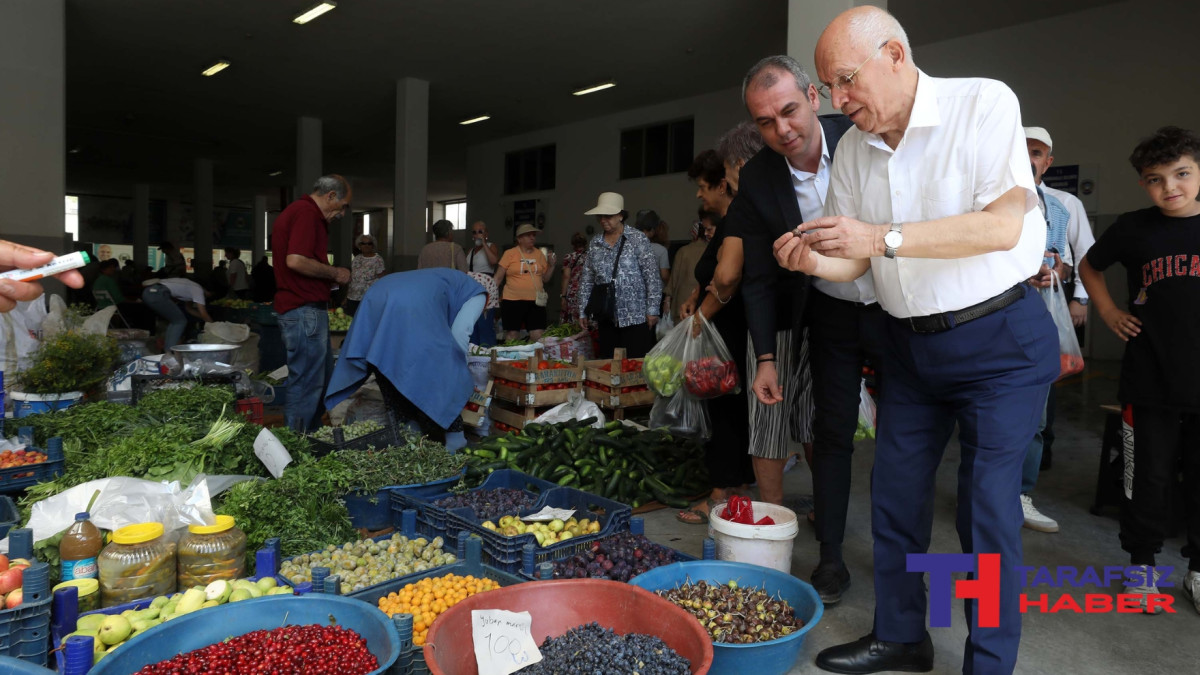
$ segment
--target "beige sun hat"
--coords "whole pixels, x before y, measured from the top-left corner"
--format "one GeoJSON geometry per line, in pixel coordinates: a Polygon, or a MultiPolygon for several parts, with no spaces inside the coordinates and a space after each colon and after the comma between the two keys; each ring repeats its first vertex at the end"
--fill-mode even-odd
{"type": "Polygon", "coordinates": [[[526,234],[532,233],[536,234],[540,232],[537,227],[532,224],[526,223],[518,226],[515,234],[516,238],[526,234]]]}
{"type": "Polygon", "coordinates": [[[1024,130],[1027,140],[1034,140],[1042,142],[1049,148],[1053,149],[1053,143],[1049,133],[1044,127],[1024,127],[1024,130]]]}
{"type": "Polygon", "coordinates": [[[624,212],[624,200],[621,194],[613,192],[604,192],[599,195],[597,205],[593,208],[585,212],[585,215],[612,215],[624,212]]]}

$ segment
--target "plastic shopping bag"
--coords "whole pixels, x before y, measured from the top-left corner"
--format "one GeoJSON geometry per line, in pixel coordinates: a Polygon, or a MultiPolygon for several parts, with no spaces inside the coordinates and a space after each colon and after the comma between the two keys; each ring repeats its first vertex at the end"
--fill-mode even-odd
{"type": "Polygon", "coordinates": [[[874,439],[876,435],[876,407],[873,399],[867,389],[865,379],[860,381],[860,402],[857,428],[854,437],[855,441],[862,440],[869,438],[874,439]]]}
{"type": "Polygon", "coordinates": [[[684,390],[679,390],[671,397],[657,397],[652,407],[650,415],[650,429],[665,428],[674,436],[694,439],[698,441],[705,441],[711,437],[711,428],[705,402],[692,397],[684,390]]]}
{"type": "Polygon", "coordinates": [[[642,366],[649,388],[662,397],[671,397],[682,388],[696,399],[706,399],[741,391],[741,384],[737,366],[719,333],[702,315],[696,313],[681,321],[648,353],[642,366]],[[696,321],[700,324],[699,332],[694,336],[696,321]]]}
{"type": "Polygon", "coordinates": [[[671,312],[668,312],[661,316],[656,326],[656,340],[663,340],[675,326],[676,323],[671,312]]]}
{"type": "Polygon", "coordinates": [[[1056,274],[1053,277],[1053,284],[1050,288],[1039,289],[1055,322],[1058,334],[1060,349],[1060,379],[1082,372],[1084,368],[1084,361],[1070,314],[1067,299],[1056,274]]]}

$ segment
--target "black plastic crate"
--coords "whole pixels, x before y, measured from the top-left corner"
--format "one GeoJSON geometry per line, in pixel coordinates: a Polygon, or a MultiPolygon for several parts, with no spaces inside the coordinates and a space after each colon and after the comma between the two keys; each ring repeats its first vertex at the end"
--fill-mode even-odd
{"type": "MultiPolygon", "coordinates": [[[[457,523],[469,522],[473,519],[479,522],[472,510],[466,507],[449,509],[437,506],[435,502],[451,495],[450,490],[441,490],[432,494],[426,490],[402,487],[393,489],[391,493],[391,509],[399,513],[409,508],[417,512],[417,532],[426,536],[443,536],[450,543],[456,543],[460,528],[450,521],[450,513],[460,513],[460,518],[457,523]]],[[[494,472],[478,487],[469,491],[476,492],[499,488],[520,489],[537,497],[533,505],[537,508],[547,492],[558,487],[555,483],[543,480],[515,470],[503,469],[494,472]]]]}

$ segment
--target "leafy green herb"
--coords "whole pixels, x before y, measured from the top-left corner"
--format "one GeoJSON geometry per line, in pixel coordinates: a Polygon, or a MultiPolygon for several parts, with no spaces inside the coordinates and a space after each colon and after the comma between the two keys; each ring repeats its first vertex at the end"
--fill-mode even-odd
{"type": "Polygon", "coordinates": [[[396,485],[422,484],[451,477],[460,473],[467,460],[465,456],[447,453],[444,445],[410,432],[403,432],[404,445],[374,450],[340,450],[334,455],[349,468],[353,487],[361,493],[372,494],[385,487],[396,485]]]}
{"type": "Polygon", "coordinates": [[[85,392],[105,381],[110,375],[119,352],[116,341],[106,336],[86,334],[73,331],[67,331],[45,338],[30,356],[30,367],[16,375],[16,385],[21,391],[37,394],[51,394],[78,391],[85,392]]]}

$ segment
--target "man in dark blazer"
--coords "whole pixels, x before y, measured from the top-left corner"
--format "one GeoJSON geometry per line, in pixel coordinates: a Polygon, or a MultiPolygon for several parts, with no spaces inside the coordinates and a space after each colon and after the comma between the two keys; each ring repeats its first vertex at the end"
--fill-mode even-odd
{"type": "Polygon", "coordinates": [[[742,291],[758,368],[751,391],[763,405],[785,404],[775,360],[777,330],[793,329],[793,345],[800,346],[803,327],[809,327],[810,366],[815,404],[813,469],[815,523],[822,556],[811,580],[826,604],[836,604],[851,582],[841,555],[850,488],[852,440],[857,427],[861,372],[864,358],[877,354],[874,342],[882,332],[882,313],[878,311],[870,273],[853,282],[834,283],[785,270],[776,261],[772,247],[777,238],[821,212],[829,183],[829,170],[838,141],[853,124],[845,115],[818,116],[819,94],[800,65],[789,56],[774,56],[763,59],[748,72],[743,85],[743,99],[767,146],[742,167],[738,194],[726,215],[731,236],[742,236],[744,252],[742,291]]]}

